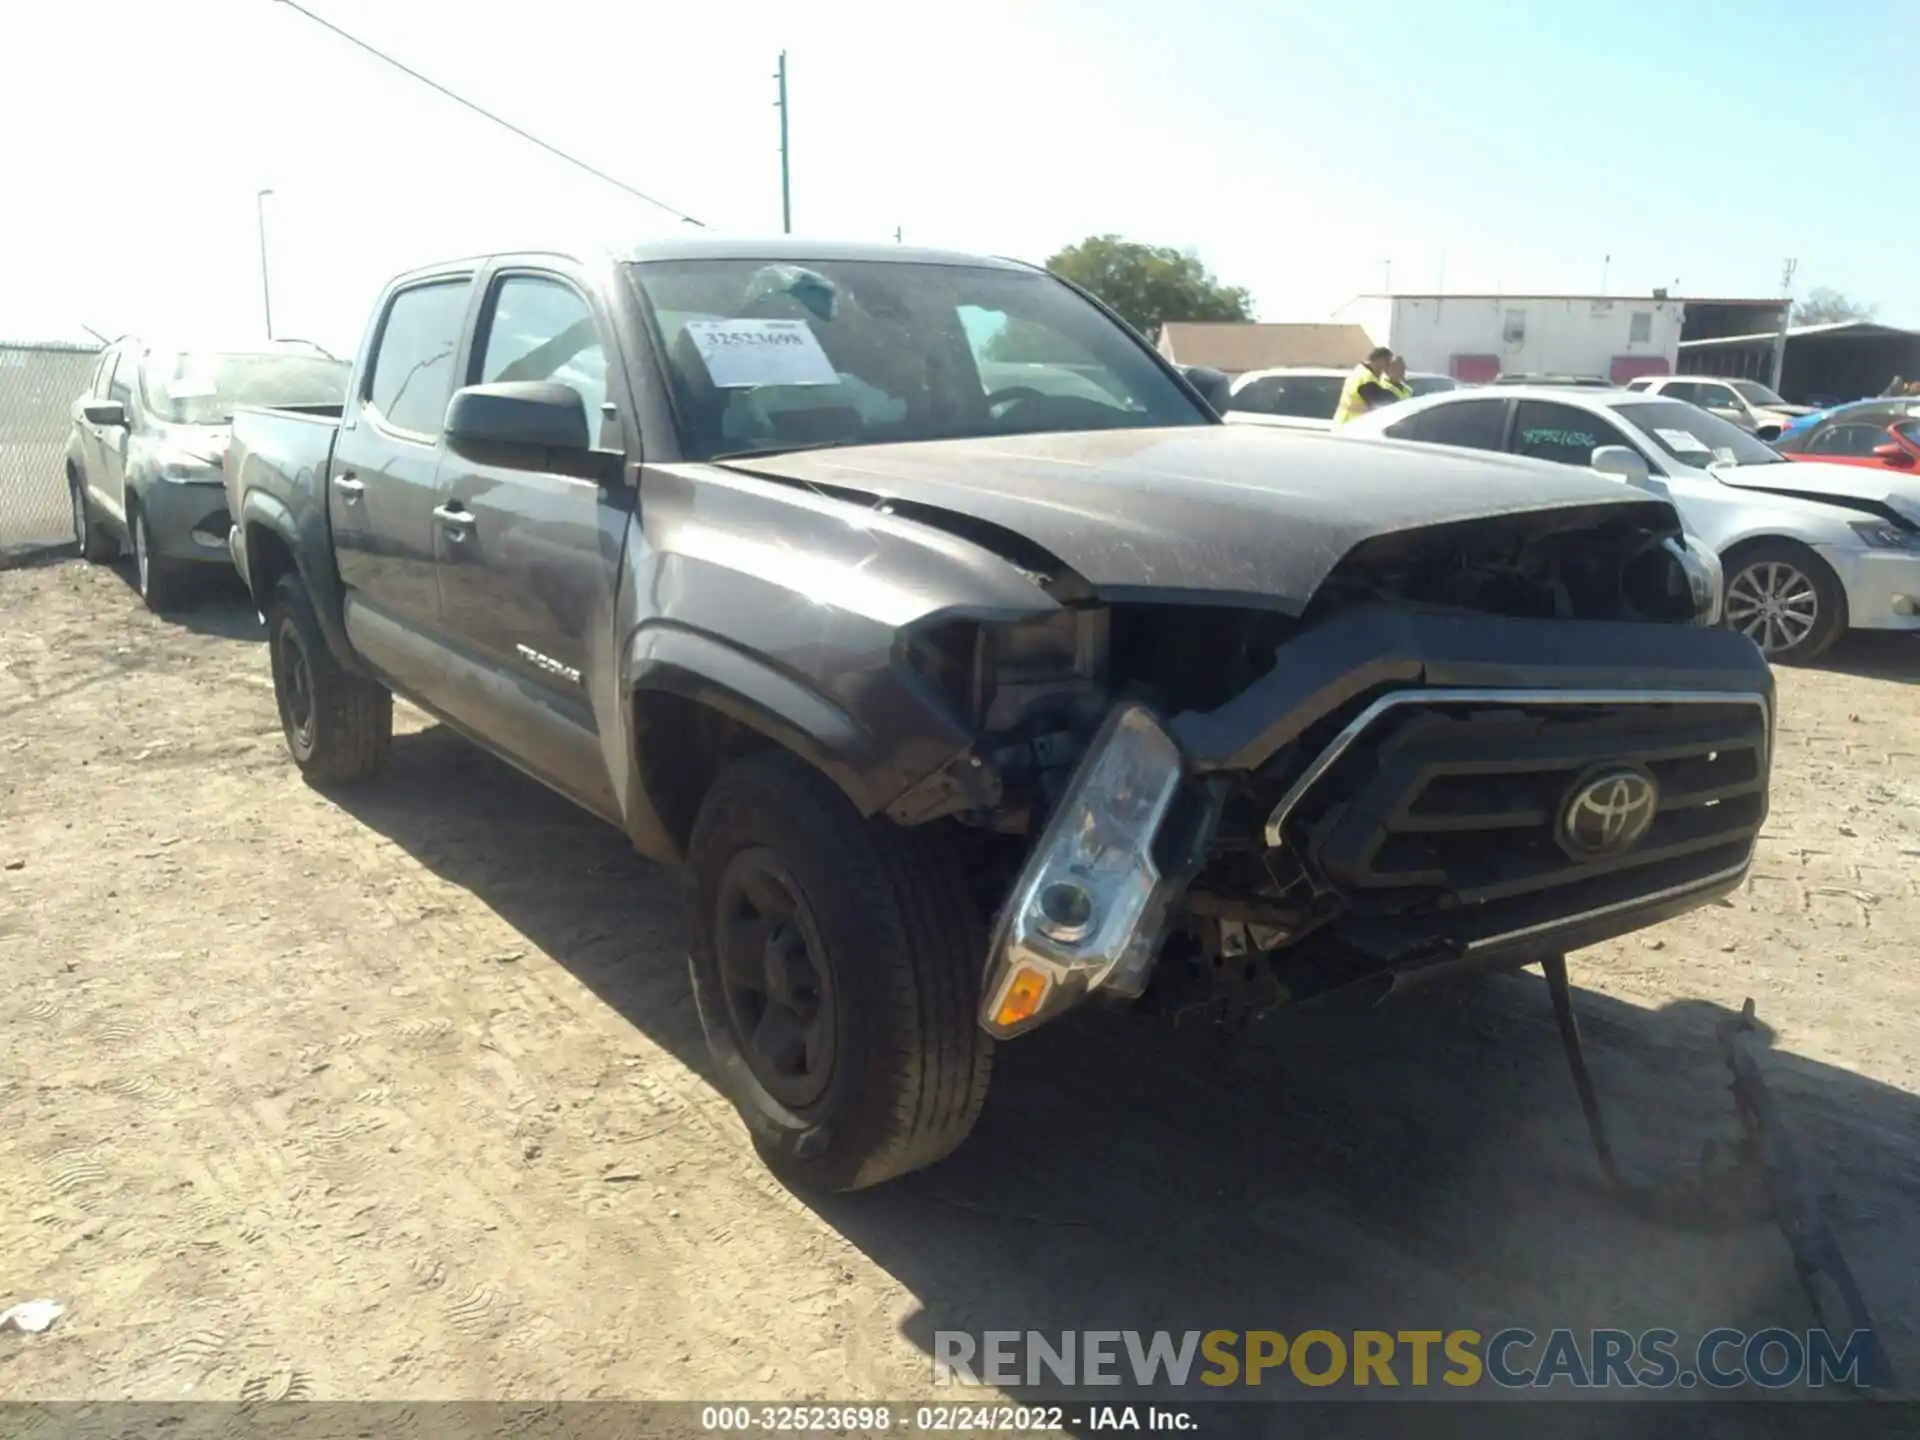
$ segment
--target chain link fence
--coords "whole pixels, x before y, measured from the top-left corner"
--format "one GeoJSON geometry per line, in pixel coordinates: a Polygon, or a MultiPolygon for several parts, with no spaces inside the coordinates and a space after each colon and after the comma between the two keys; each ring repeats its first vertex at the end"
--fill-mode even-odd
{"type": "Polygon", "coordinates": [[[74,543],[71,505],[65,474],[65,453],[70,431],[72,404],[85,387],[99,349],[57,344],[0,343],[0,565],[51,548],[74,543]]]}

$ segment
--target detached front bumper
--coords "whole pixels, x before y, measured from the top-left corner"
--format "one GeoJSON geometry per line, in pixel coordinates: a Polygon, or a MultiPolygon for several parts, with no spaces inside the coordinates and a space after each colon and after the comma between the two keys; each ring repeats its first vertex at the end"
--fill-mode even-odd
{"type": "Polygon", "coordinates": [[[1219,813],[1215,792],[1191,780],[1183,752],[1150,709],[1132,702],[1115,708],[1099,731],[1022,873],[995,929],[980,1019],[987,1032],[1003,1040],[1032,1029],[1099,991],[1128,999],[1142,994],[1175,904],[1205,858],[1219,813]]]}
{"type": "Polygon", "coordinates": [[[1815,549],[1831,565],[1846,594],[1849,627],[1858,629],[1920,630],[1920,555],[1901,551],[1820,546],[1815,549]]]}

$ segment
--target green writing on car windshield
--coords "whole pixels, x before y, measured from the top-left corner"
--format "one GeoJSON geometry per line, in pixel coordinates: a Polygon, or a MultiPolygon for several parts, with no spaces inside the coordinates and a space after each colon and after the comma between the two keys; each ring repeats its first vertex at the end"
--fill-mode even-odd
{"type": "Polygon", "coordinates": [[[1557,429],[1530,429],[1522,431],[1522,443],[1529,445],[1556,445],[1592,448],[1598,443],[1591,434],[1557,429]]]}

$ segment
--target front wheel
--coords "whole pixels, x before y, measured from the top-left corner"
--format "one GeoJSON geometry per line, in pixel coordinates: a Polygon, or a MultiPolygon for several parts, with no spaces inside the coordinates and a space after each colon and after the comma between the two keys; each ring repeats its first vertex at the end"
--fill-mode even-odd
{"type": "Polygon", "coordinates": [[[149,610],[157,614],[164,613],[176,605],[184,588],[184,579],[178,566],[153,550],[148,526],[143,513],[136,508],[131,510],[130,531],[138,593],[149,610]]]}
{"type": "Polygon", "coordinates": [[[828,1191],[859,1190],[931,1164],[955,1149],[971,1131],[988,1089],[992,1043],[975,1021],[987,937],[956,857],[939,835],[862,817],[829,780],[783,751],[749,756],[724,770],[702,804],[689,847],[690,967],[699,1013],[721,1080],[769,1167],[793,1184],[828,1191]]]}
{"type": "Polygon", "coordinates": [[[1845,591],[1830,566],[1809,548],[1791,540],[1765,540],[1734,552],[1726,558],[1725,624],[1750,637],[1771,662],[1796,665],[1809,663],[1823,654],[1848,627],[1845,591]]]}
{"type": "Polygon", "coordinates": [[[314,785],[342,785],[370,778],[384,763],[392,737],[392,694],[381,685],[344,669],[328,647],[309,599],[297,575],[287,575],[277,585],[266,620],[275,695],[289,752],[306,779],[314,785]]]}

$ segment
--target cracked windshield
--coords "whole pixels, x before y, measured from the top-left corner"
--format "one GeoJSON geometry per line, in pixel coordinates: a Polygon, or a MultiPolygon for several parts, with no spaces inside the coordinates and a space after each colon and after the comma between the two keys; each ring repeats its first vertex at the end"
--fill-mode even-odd
{"type": "Polygon", "coordinates": [[[1212,423],[1141,346],[1072,290],[1048,276],[1009,268],[843,261],[788,265],[720,260],[650,262],[630,267],[659,329],[687,454],[707,459],[803,448],[963,437],[1212,423]]]}

